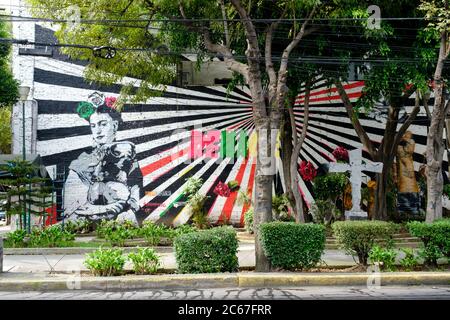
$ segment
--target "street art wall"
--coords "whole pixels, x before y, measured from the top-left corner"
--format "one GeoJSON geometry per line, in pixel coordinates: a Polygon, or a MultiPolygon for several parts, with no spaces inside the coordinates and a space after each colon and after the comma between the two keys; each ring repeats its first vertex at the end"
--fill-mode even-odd
{"type": "MultiPolygon", "coordinates": [[[[228,93],[224,86],[179,88],[170,85],[162,95],[138,104],[128,104],[118,113],[114,108],[114,101],[119,95],[121,85],[101,86],[88,83],[83,79],[84,62],[71,60],[54,49],[53,56],[21,57],[15,53],[16,60],[24,66],[15,76],[32,87],[33,97],[37,106],[37,129],[35,149],[57,185],[56,207],[59,216],[69,219],[129,219],[141,222],[146,219],[162,223],[176,225],[186,223],[190,217],[185,204],[186,198],[183,192],[187,177],[198,177],[204,181],[200,192],[208,196],[205,206],[211,223],[227,220],[236,225],[242,225],[244,214],[249,206],[239,202],[237,191],[223,197],[213,192],[219,184],[236,180],[242,191],[252,195],[255,172],[256,142],[250,97],[245,87],[228,93]],[[219,157],[212,157],[207,151],[211,144],[224,151],[219,157]],[[228,132],[233,134],[233,143],[223,144],[228,132]],[[195,138],[200,133],[200,151],[195,149],[195,138]],[[22,70],[33,70],[31,75],[22,70]]],[[[318,78],[311,91],[309,125],[306,139],[298,162],[309,161],[315,168],[335,160],[332,153],[337,146],[349,149],[362,148],[335,88],[318,78]]],[[[426,113],[422,111],[410,128],[415,144],[413,156],[415,172],[419,170],[424,161],[427,127],[426,113]]],[[[376,145],[382,139],[386,108],[381,103],[373,113],[361,116],[361,122],[376,145]]],[[[52,30],[36,24],[31,39],[37,42],[55,42],[52,30]]],[[[299,188],[308,207],[314,202],[314,194],[311,182],[302,180],[299,175],[299,188]]],[[[294,109],[298,133],[302,130],[304,93],[300,91],[294,109]]],[[[353,102],[360,96],[364,81],[355,81],[347,84],[345,88],[353,102]]],[[[277,154],[277,170],[273,189],[282,194],[284,181],[280,158],[277,154]]],[[[445,155],[443,167],[447,168],[447,156],[445,155]]],[[[363,151],[364,160],[369,161],[367,153],[363,151]]],[[[363,183],[367,183],[369,176],[363,176],[363,183]]],[[[409,104],[414,106],[414,95],[409,104]]]]}

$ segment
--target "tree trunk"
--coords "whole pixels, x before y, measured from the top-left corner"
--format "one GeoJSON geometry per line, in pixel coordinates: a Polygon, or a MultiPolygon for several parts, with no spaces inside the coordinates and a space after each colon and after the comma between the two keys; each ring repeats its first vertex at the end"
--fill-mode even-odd
{"type": "Polygon", "coordinates": [[[257,122],[256,127],[258,137],[257,152],[257,161],[255,179],[255,198],[254,217],[255,239],[255,246],[256,268],[256,272],[268,272],[271,268],[270,262],[264,253],[261,243],[261,239],[259,226],[262,223],[268,222],[272,220],[272,189],[273,175],[267,174],[272,170],[270,167],[273,161],[267,161],[268,158],[272,160],[274,156],[270,154],[270,145],[266,140],[270,141],[271,137],[270,123],[267,118],[257,122]],[[265,148],[269,146],[268,150],[265,148]]]}
{"type": "Polygon", "coordinates": [[[443,133],[443,129],[445,121],[445,112],[450,104],[450,100],[445,108],[444,107],[441,89],[435,91],[439,91],[435,97],[436,102],[434,107],[430,129],[427,138],[427,147],[426,151],[427,159],[427,197],[426,222],[433,222],[434,220],[442,218],[442,201],[443,185],[442,162],[444,152],[443,133]]]}
{"type": "Polygon", "coordinates": [[[439,57],[434,76],[434,105],[429,132],[427,138],[426,156],[427,164],[427,197],[426,222],[432,222],[437,219],[442,218],[442,195],[443,187],[442,164],[444,148],[443,139],[443,129],[450,102],[445,105],[443,94],[444,86],[442,75],[445,60],[448,56],[447,50],[447,32],[441,32],[441,39],[439,57]]]}
{"type": "Polygon", "coordinates": [[[294,209],[295,201],[292,189],[291,180],[290,164],[291,158],[293,152],[292,135],[292,130],[296,130],[296,128],[292,128],[290,121],[290,117],[288,109],[293,105],[293,100],[295,100],[295,96],[292,100],[291,98],[289,104],[283,113],[283,122],[280,133],[281,135],[281,154],[282,160],[284,181],[285,187],[285,192],[292,208],[294,209]]]}
{"type": "Polygon", "coordinates": [[[308,123],[309,117],[309,98],[310,88],[309,84],[306,84],[305,96],[304,109],[304,118],[301,135],[297,138],[297,133],[294,113],[293,108],[289,108],[289,111],[291,123],[291,127],[293,128],[292,135],[292,139],[294,144],[294,148],[293,152],[291,156],[290,166],[290,170],[292,190],[294,196],[295,202],[294,213],[295,211],[295,221],[298,223],[305,223],[305,219],[303,207],[303,200],[300,193],[298,186],[298,160],[303,143],[306,137],[308,123]]]}

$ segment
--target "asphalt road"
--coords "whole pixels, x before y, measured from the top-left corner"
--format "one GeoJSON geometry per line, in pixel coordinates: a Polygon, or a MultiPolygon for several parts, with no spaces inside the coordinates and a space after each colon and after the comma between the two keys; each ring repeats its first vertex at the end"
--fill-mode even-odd
{"type": "Polygon", "coordinates": [[[403,299],[410,300],[450,300],[450,286],[400,286],[398,287],[382,287],[379,289],[369,289],[366,287],[313,287],[291,288],[263,288],[259,289],[231,288],[206,289],[202,290],[156,290],[134,291],[115,292],[74,290],[70,291],[42,292],[0,292],[0,300],[182,300],[186,299],[193,300],[262,300],[266,299],[275,300],[296,300],[300,299],[311,300],[335,299],[350,300],[370,299],[381,300],[403,299]]]}

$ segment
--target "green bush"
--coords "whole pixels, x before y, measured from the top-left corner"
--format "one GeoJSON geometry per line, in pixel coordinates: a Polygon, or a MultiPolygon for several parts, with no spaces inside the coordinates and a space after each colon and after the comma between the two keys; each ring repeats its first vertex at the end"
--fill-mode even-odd
{"type": "Polygon", "coordinates": [[[376,245],[370,250],[369,255],[369,259],[370,259],[372,263],[377,264],[379,265],[381,270],[384,270],[393,271],[394,269],[395,260],[397,256],[397,253],[392,249],[383,248],[377,245],[376,245]]]}
{"type": "Polygon", "coordinates": [[[124,246],[126,240],[136,238],[139,234],[139,230],[132,222],[128,221],[116,221],[111,220],[107,221],[102,221],[98,227],[96,231],[99,238],[103,238],[108,241],[114,246],[124,246]]]}
{"type": "Polygon", "coordinates": [[[84,263],[87,268],[96,276],[109,276],[120,275],[123,271],[126,260],[122,253],[122,249],[106,249],[101,248],[91,253],[87,254],[87,257],[84,263]]]}
{"type": "Polygon", "coordinates": [[[153,249],[149,248],[138,248],[137,252],[132,252],[128,254],[128,257],[133,264],[133,268],[136,274],[142,275],[145,274],[154,274],[157,272],[160,265],[160,258],[153,249]]]}
{"type": "Polygon", "coordinates": [[[27,234],[26,230],[17,229],[17,230],[8,233],[6,238],[5,241],[5,247],[10,247],[15,248],[26,247],[25,238],[27,234]]]}
{"type": "Polygon", "coordinates": [[[66,230],[60,225],[53,225],[43,229],[35,228],[32,231],[30,235],[29,244],[32,247],[61,247],[70,246],[74,241],[76,235],[66,230]]]}
{"type": "Polygon", "coordinates": [[[211,229],[199,231],[178,236],[174,242],[175,254],[179,272],[182,273],[203,273],[226,272],[233,272],[238,270],[238,260],[237,255],[238,243],[235,230],[230,227],[219,227],[211,229]]]}
{"type": "Polygon", "coordinates": [[[392,223],[381,221],[337,221],[332,226],[333,233],[337,240],[341,248],[345,250],[347,254],[358,256],[359,263],[366,266],[367,264],[368,256],[370,251],[377,242],[387,242],[388,244],[392,242],[394,233],[398,230],[398,226],[392,223]]]}
{"type": "Polygon", "coordinates": [[[157,246],[160,242],[161,238],[165,236],[169,238],[172,238],[173,236],[170,232],[167,227],[163,225],[157,224],[151,221],[146,221],[143,225],[140,230],[140,235],[144,237],[148,244],[152,246],[157,246]]]}
{"type": "Polygon", "coordinates": [[[255,233],[254,232],[254,221],[253,217],[254,213],[253,207],[250,207],[246,212],[244,215],[244,221],[245,229],[251,234],[255,233]]]}
{"type": "Polygon", "coordinates": [[[273,266],[289,270],[296,269],[307,269],[315,266],[320,260],[325,247],[325,227],[315,224],[300,224],[289,222],[271,222],[262,224],[260,228],[262,244],[263,249],[266,255],[270,260],[273,266]]]}
{"type": "Polygon", "coordinates": [[[87,233],[93,230],[94,228],[94,224],[88,220],[80,220],[70,221],[71,220],[64,222],[64,229],[69,232],[71,233],[78,234],[87,233]]]}
{"type": "Polygon", "coordinates": [[[323,224],[328,227],[331,223],[331,222],[336,220],[341,217],[341,212],[337,208],[335,204],[330,200],[323,200],[317,199],[312,205],[310,209],[311,214],[315,223],[323,224]]]}
{"type": "Polygon", "coordinates": [[[400,261],[401,266],[407,271],[411,271],[415,269],[419,264],[418,260],[412,248],[401,248],[401,250],[405,253],[405,257],[402,259],[400,261]]]}
{"type": "Polygon", "coordinates": [[[172,238],[175,238],[181,235],[190,233],[198,231],[199,230],[195,227],[191,225],[187,224],[184,224],[179,226],[174,229],[174,237],[172,238]]]}
{"type": "Polygon", "coordinates": [[[329,173],[322,176],[317,176],[313,181],[314,188],[314,192],[316,199],[321,200],[334,200],[342,195],[348,182],[348,176],[344,173],[329,173]]]}
{"type": "Polygon", "coordinates": [[[441,219],[443,220],[438,220],[432,223],[429,223],[414,221],[407,224],[409,231],[412,235],[421,239],[424,245],[424,247],[421,252],[421,256],[424,258],[424,262],[426,265],[436,267],[438,259],[443,257],[450,258],[450,219],[441,219]]]}

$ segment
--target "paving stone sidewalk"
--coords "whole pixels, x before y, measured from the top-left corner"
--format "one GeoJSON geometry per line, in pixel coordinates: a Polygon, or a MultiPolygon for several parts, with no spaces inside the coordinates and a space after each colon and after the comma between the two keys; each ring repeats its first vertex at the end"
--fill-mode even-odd
{"type": "MultiPolygon", "coordinates": [[[[45,272],[49,272],[52,270],[59,272],[69,272],[81,270],[88,270],[83,264],[85,258],[85,254],[71,254],[69,255],[4,255],[4,272],[28,272],[32,273],[45,272]]],[[[355,263],[352,257],[344,254],[344,252],[339,250],[326,250],[322,258],[327,265],[332,266],[353,266],[355,263]]],[[[245,268],[252,268],[255,264],[254,245],[250,243],[241,243],[239,247],[238,258],[240,267],[245,268]]],[[[159,253],[162,260],[162,267],[165,269],[176,269],[176,264],[174,252],[159,253]]],[[[131,269],[131,264],[127,262],[125,269],[131,269]]]]}

